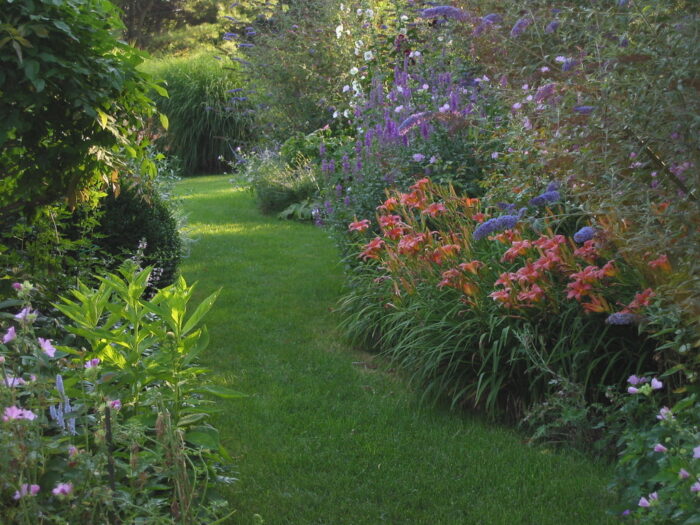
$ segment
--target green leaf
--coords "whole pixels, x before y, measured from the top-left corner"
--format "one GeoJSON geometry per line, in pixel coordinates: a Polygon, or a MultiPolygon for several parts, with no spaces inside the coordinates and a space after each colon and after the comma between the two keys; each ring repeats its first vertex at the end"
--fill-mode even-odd
{"type": "Polygon", "coordinates": [[[186,334],[195,327],[202,318],[212,307],[221,290],[218,290],[212,294],[201,302],[192,315],[188,319],[183,328],[182,335],[186,334]]]}
{"type": "Polygon", "coordinates": [[[238,399],[248,397],[248,395],[231,389],[220,385],[206,385],[193,390],[197,393],[214,395],[214,396],[225,399],[238,399]]]}
{"type": "Polygon", "coordinates": [[[165,114],[161,113],[159,113],[159,117],[161,124],[163,127],[163,128],[167,130],[169,127],[169,122],[168,118],[165,114]]]}
{"type": "Polygon", "coordinates": [[[188,414],[180,418],[177,423],[177,427],[185,427],[190,425],[198,421],[200,421],[209,416],[204,413],[198,412],[200,413],[194,413],[188,414]]]}
{"type": "Polygon", "coordinates": [[[220,446],[219,435],[215,428],[208,427],[199,427],[185,433],[185,440],[193,445],[212,450],[217,450],[220,446]]]}

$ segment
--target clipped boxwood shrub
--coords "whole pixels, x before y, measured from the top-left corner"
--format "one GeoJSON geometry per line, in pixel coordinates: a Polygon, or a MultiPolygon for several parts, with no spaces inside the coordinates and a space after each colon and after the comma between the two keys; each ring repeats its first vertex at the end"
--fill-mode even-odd
{"type": "Polygon", "coordinates": [[[145,197],[133,190],[124,188],[116,197],[113,193],[106,197],[102,204],[103,214],[97,231],[98,235],[96,242],[104,251],[113,256],[120,262],[126,257],[139,254],[142,266],[154,266],[155,269],[151,277],[151,285],[156,288],[161,288],[174,282],[182,251],[182,244],[177,221],[168,203],[155,193],[145,197]]]}

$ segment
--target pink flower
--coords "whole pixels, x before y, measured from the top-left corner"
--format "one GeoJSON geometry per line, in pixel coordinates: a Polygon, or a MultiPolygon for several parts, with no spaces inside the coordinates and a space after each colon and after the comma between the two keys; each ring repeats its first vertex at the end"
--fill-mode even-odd
{"type": "Polygon", "coordinates": [[[656,492],[652,492],[654,493],[649,494],[649,498],[651,501],[658,500],[658,493],[656,492]]]}
{"type": "Polygon", "coordinates": [[[636,385],[640,383],[641,382],[640,378],[635,375],[631,375],[627,380],[628,383],[632,385],[636,385]]]}
{"type": "Polygon", "coordinates": [[[700,459],[700,446],[693,448],[693,458],[696,459],[700,459]]]}
{"type": "Polygon", "coordinates": [[[688,471],[683,468],[681,468],[679,472],[679,479],[686,479],[691,476],[690,475],[688,471]]]}
{"type": "Polygon", "coordinates": [[[122,408],[122,404],[120,400],[118,398],[117,400],[113,400],[108,403],[113,410],[118,411],[122,408]]]}
{"type": "Polygon", "coordinates": [[[16,491],[12,499],[18,500],[23,497],[28,495],[31,496],[35,496],[40,490],[40,486],[35,484],[23,484],[20,486],[20,490],[16,491]]]}
{"type": "Polygon", "coordinates": [[[661,444],[656,444],[654,447],[654,451],[664,453],[668,451],[668,449],[664,446],[661,444]]]}
{"type": "Polygon", "coordinates": [[[20,291],[22,288],[22,284],[18,282],[16,282],[12,284],[12,288],[16,291],[20,291]]]}
{"type": "Polygon", "coordinates": [[[75,458],[79,453],[79,449],[73,445],[69,445],[68,449],[68,453],[70,458],[75,458]]]}
{"type": "Polygon", "coordinates": [[[655,417],[659,420],[669,420],[673,419],[673,415],[670,409],[669,408],[664,406],[660,409],[659,414],[655,417]]]}
{"type": "Polygon", "coordinates": [[[86,369],[93,368],[97,367],[100,363],[102,361],[98,358],[93,358],[85,363],[84,366],[86,369]]]}
{"type": "Polygon", "coordinates": [[[19,313],[14,316],[15,319],[24,322],[31,322],[35,319],[37,314],[36,312],[32,312],[30,307],[26,307],[19,312],[19,313]]]}
{"type": "Polygon", "coordinates": [[[700,492],[700,482],[696,482],[691,486],[690,491],[693,492],[700,492]]]}
{"type": "Polygon", "coordinates": [[[662,388],[663,387],[663,383],[655,378],[652,378],[651,382],[651,386],[652,390],[657,390],[662,388]]]}
{"type": "Polygon", "coordinates": [[[639,393],[639,389],[636,388],[632,386],[628,387],[627,392],[630,394],[634,394],[632,395],[639,393]]]}
{"type": "Polygon", "coordinates": [[[16,338],[16,331],[14,326],[11,326],[7,331],[3,337],[2,340],[2,344],[6,344],[12,341],[16,338]]]}
{"type": "Polygon", "coordinates": [[[40,337],[38,339],[42,351],[50,357],[53,358],[57,349],[52,345],[52,344],[50,339],[44,339],[40,337]]]}
{"type": "Polygon", "coordinates": [[[638,503],[638,506],[645,508],[651,507],[650,506],[650,502],[645,497],[641,497],[638,503]]]}
{"type": "Polygon", "coordinates": [[[10,376],[8,375],[3,381],[4,385],[8,387],[12,388],[26,384],[25,380],[21,378],[10,376]]]}
{"type": "Polygon", "coordinates": [[[72,483],[68,482],[66,483],[58,483],[56,487],[52,490],[52,494],[57,496],[62,495],[69,495],[73,492],[73,487],[72,483]]]}
{"type": "Polygon", "coordinates": [[[25,410],[15,406],[5,407],[4,413],[2,418],[5,422],[13,420],[21,420],[19,419],[34,420],[37,416],[33,412],[29,410],[25,410]]]}

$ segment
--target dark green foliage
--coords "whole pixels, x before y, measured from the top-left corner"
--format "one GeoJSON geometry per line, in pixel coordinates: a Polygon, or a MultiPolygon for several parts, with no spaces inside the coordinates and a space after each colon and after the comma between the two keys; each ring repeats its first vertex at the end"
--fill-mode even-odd
{"type": "Polygon", "coordinates": [[[165,81],[169,97],[160,96],[156,98],[158,109],[169,117],[170,126],[160,145],[182,159],[184,173],[211,173],[223,170],[223,160],[232,158],[235,148],[249,144],[254,138],[252,126],[254,114],[246,92],[229,93],[234,89],[240,89],[243,81],[239,72],[231,66],[225,67],[208,52],[192,56],[168,58],[149,62],[145,68],[155,76],[165,81]]]}
{"type": "Polygon", "coordinates": [[[116,173],[122,168],[125,155],[148,162],[143,156],[144,142],[136,143],[136,133],[140,125],[141,115],[151,113],[154,108],[147,94],[153,89],[163,89],[150,83],[147,75],[135,69],[142,60],[141,54],[115,38],[114,33],[121,26],[115,7],[107,0],[23,0],[3,3],[0,16],[0,163],[2,174],[0,181],[0,223],[15,211],[33,214],[38,207],[66,198],[73,202],[86,199],[89,189],[116,181],[116,173]]]}
{"type": "Polygon", "coordinates": [[[176,220],[168,203],[155,193],[145,198],[132,189],[125,189],[117,196],[111,194],[105,199],[102,205],[103,214],[96,232],[98,236],[95,242],[101,249],[119,261],[126,257],[137,255],[142,257],[144,265],[156,267],[151,277],[151,285],[156,288],[161,288],[174,282],[181,256],[182,244],[176,220]]]}

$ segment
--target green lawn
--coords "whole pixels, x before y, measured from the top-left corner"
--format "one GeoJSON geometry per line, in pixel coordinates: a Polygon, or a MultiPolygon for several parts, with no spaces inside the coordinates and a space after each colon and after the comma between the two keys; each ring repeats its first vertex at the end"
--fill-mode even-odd
{"type": "Polygon", "coordinates": [[[526,446],[515,431],[484,423],[477,418],[417,405],[416,397],[395,374],[358,365],[372,358],[344,346],[338,334],[332,308],[341,291],[342,272],[333,244],[321,229],[260,215],[250,193],[232,187],[226,175],[187,179],[178,184],[195,242],[181,269],[188,281],[199,281],[199,299],[221,286],[222,294],[206,320],[212,343],[203,359],[222,383],[251,395],[247,399],[223,402],[224,414],[215,421],[234,460],[240,481],[231,487],[230,501],[238,511],[231,523],[257,524],[256,513],[268,524],[589,524],[615,522],[604,513],[610,497],[605,488],[611,471],[577,455],[564,455],[526,446]]]}

